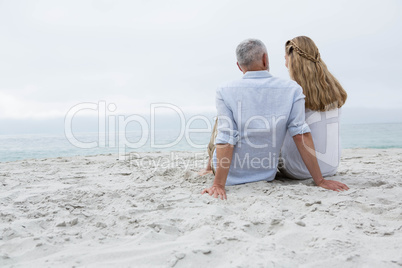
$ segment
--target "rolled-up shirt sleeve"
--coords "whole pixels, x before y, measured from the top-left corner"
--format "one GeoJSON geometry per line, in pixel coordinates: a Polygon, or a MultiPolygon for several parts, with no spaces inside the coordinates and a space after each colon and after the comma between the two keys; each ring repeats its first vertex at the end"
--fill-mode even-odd
{"type": "Polygon", "coordinates": [[[219,88],[216,92],[216,103],[217,113],[218,119],[217,136],[215,140],[215,144],[230,144],[234,145],[238,142],[239,138],[239,132],[237,128],[237,125],[234,119],[232,109],[226,104],[224,99],[223,99],[221,90],[219,88]]]}
{"type": "Polygon", "coordinates": [[[310,132],[310,129],[308,125],[305,121],[305,97],[302,92],[302,89],[299,87],[296,91],[294,96],[294,100],[291,111],[289,117],[287,127],[289,133],[292,137],[299,134],[302,134],[310,132]]]}

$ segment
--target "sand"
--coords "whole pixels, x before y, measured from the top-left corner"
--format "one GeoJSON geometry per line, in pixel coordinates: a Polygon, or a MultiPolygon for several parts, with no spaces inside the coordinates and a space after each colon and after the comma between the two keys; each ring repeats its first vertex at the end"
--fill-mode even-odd
{"type": "Polygon", "coordinates": [[[402,149],[345,149],[338,175],[334,177],[351,187],[349,191],[338,193],[313,186],[312,180],[296,181],[284,179],[227,187],[228,201],[222,201],[199,193],[213,182],[212,175],[197,177],[196,172],[206,164],[206,153],[176,152],[164,152],[133,154],[125,161],[119,160],[113,155],[107,155],[20,161],[0,164],[0,267],[199,267],[402,267],[402,149]]]}

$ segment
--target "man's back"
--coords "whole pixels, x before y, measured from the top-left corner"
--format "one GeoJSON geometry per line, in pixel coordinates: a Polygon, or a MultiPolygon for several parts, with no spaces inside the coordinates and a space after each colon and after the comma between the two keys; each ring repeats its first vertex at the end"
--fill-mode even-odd
{"type": "MultiPolygon", "coordinates": [[[[216,103],[218,114],[218,134],[216,138],[216,144],[224,144],[229,143],[235,145],[226,185],[230,185],[265,180],[274,180],[280,150],[287,130],[293,135],[309,132],[309,128],[304,121],[304,98],[301,87],[292,81],[275,78],[267,71],[251,71],[246,73],[242,79],[231,82],[221,87],[217,91],[216,103]]],[[[217,165],[216,155],[214,155],[214,166],[217,165]]]]}

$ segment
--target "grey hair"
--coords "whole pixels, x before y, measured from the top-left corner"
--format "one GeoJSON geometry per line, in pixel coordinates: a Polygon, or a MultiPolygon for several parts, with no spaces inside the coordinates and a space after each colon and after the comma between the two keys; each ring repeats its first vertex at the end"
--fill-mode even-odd
{"type": "Polygon", "coordinates": [[[254,62],[259,61],[264,53],[267,53],[267,50],[263,42],[257,39],[246,39],[239,44],[236,49],[236,54],[239,65],[244,66],[246,67],[251,65],[254,62]]]}

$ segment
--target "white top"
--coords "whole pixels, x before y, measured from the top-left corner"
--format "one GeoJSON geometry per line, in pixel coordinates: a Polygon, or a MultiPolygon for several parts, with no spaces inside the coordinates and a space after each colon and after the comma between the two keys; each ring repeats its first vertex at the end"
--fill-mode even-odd
{"type": "MultiPolygon", "coordinates": [[[[314,143],[317,158],[320,169],[323,176],[333,176],[337,171],[340,161],[341,150],[340,143],[340,117],[341,109],[336,108],[332,110],[324,112],[314,111],[306,109],[305,113],[306,119],[306,123],[309,125],[314,143]]],[[[297,179],[301,179],[312,178],[300,155],[291,135],[287,132],[281,151],[284,173],[292,176],[297,179]]]]}

